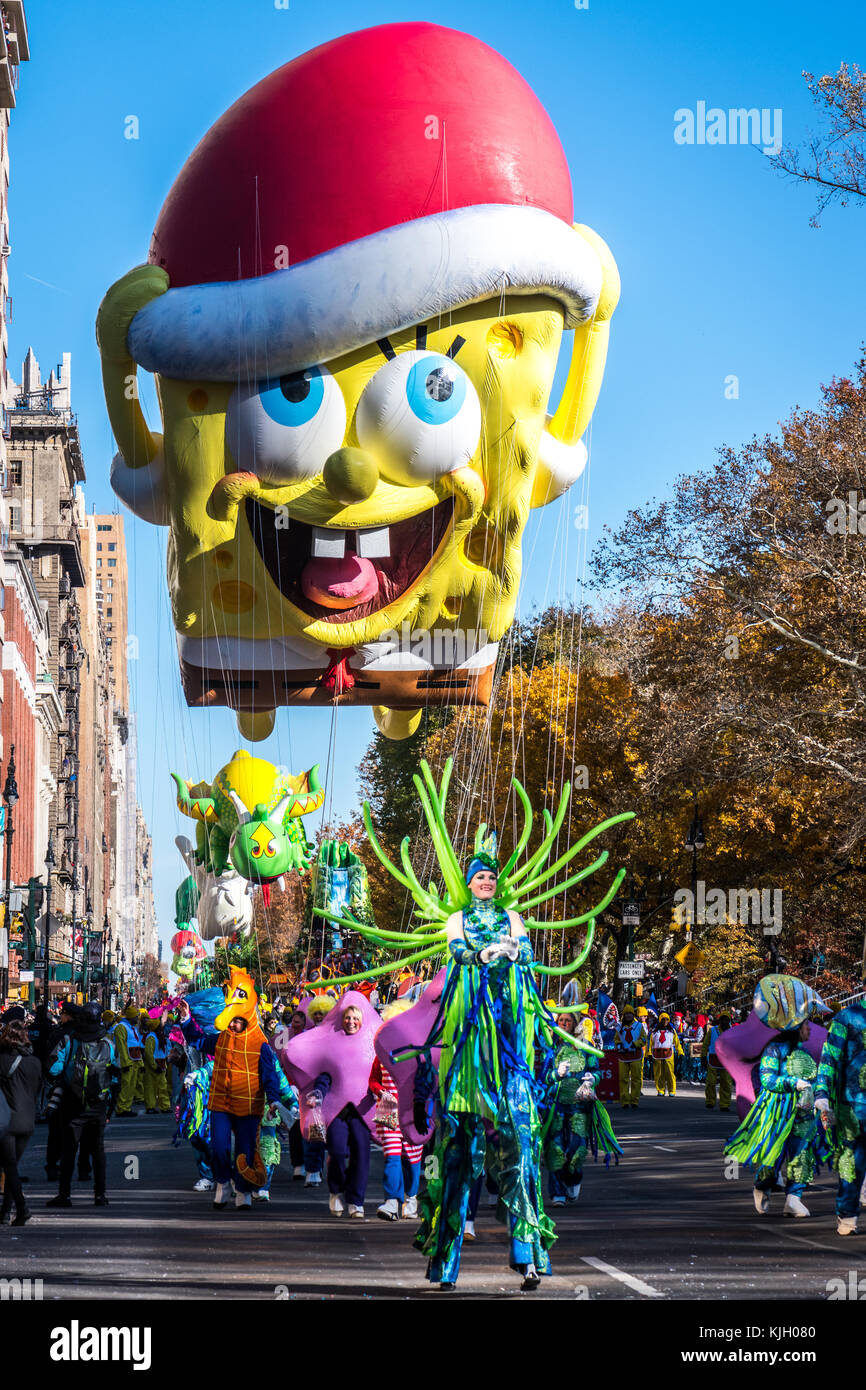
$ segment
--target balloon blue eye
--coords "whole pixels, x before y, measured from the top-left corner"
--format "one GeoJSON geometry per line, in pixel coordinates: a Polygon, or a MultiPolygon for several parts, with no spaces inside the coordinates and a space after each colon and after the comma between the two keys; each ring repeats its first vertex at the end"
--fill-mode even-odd
{"type": "Polygon", "coordinates": [[[423,357],[412,365],[406,381],[406,398],[413,413],[423,422],[435,425],[448,423],[459,413],[466,396],[466,378],[461,368],[450,359],[438,354],[423,357]]]}
{"type": "Polygon", "coordinates": [[[324,396],[324,381],[318,368],[315,367],[283,376],[277,380],[260,383],[259,394],[262,406],[267,415],[278,424],[290,427],[304,425],[313,419],[320,409],[324,396]]]}

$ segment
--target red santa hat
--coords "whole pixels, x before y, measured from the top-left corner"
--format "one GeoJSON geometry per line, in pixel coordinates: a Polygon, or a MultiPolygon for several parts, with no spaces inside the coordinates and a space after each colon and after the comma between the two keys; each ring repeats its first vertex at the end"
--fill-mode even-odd
{"type": "Polygon", "coordinates": [[[182,379],[231,380],[285,374],[329,359],[465,305],[506,294],[548,294],[563,307],[567,328],[592,318],[602,286],[602,267],[596,252],[572,226],[572,190],[564,152],[549,117],[525,81],[505,59],[474,37],[430,23],[390,24],[342,36],[287,63],[248,91],[211,127],[178,176],[157,221],[148,260],[167,269],[171,288],[135,315],[128,341],[132,357],[145,368],[182,379]]]}

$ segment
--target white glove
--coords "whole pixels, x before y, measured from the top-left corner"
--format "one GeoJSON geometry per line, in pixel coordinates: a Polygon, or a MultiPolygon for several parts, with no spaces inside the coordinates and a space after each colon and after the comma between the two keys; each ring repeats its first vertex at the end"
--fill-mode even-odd
{"type": "Polygon", "coordinates": [[[511,936],[502,944],[502,953],[512,961],[516,961],[519,955],[520,947],[520,942],[511,936]]]}
{"type": "Polygon", "coordinates": [[[833,1128],[836,1124],[836,1117],[828,1099],[824,1097],[820,1097],[815,1102],[815,1111],[825,1129],[833,1128]]]}
{"type": "Polygon", "coordinates": [[[564,1077],[568,1074],[569,1068],[567,1061],[563,1061],[557,1068],[557,1073],[559,1077],[564,1077]]]}
{"type": "Polygon", "coordinates": [[[798,1078],[796,1082],[796,1090],[801,1091],[811,1089],[811,1083],[803,1078],[798,1078]]]}
{"type": "Polygon", "coordinates": [[[482,964],[488,965],[503,955],[503,946],[499,943],[494,943],[482,949],[479,953],[479,958],[482,964]]]}

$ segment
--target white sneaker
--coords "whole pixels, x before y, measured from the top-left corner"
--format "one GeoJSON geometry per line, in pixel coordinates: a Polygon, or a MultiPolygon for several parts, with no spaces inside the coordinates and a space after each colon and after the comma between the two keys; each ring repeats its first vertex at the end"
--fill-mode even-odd
{"type": "Polygon", "coordinates": [[[417,1196],[413,1196],[405,1200],[402,1206],[402,1219],[417,1219],[418,1215],[417,1200],[417,1196]]]}
{"type": "Polygon", "coordinates": [[[580,1196],[581,1186],[581,1182],[567,1187],[566,1188],[566,1194],[569,1202],[576,1202],[580,1196]]]}
{"type": "Polygon", "coordinates": [[[753,1188],[753,1196],[755,1208],[759,1214],[766,1214],[769,1212],[770,1204],[769,1194],[756,1188],[753,1188]]]}
{"type": "Polygon", "coordinates": [[[349,1218],[363,1220],[365,1219],[363,1206],[360,1206],[349,1204],[348,1211],[349,1218]]]}
{"type": "Polygon", "coordinates": [[[305,1178],[305,1170],[303,1165],[293,1167],[293,1180],[300,1180],[305,1178]]]}
{"type": "Polygon", "coordinates": [[[216,1183],[214,1189],[213,1207],[223,1207],[227,1204],[229,1184],[221,1183],[216,1183]]]}
{"type": "Polygon", "coordinates": [[[810,1212],[797,1194],[789,1194],[786,1199],[783,1215],[801,1218],[810,1216],[810,1212]]]}
{"type": "Polygon", "coordinates": [[[399,1204],[397,1199],[386,1199],[378,1208],[376,1213],[378,1218],[388,1221],[395,1221],[399,1220],[399,1204]]]}
{"type": "Polygon", "coordinates": [[[858,1233],[858,1217],[856,1216],[837,1216],[837,1234],[841,1236],[853,1235],[858,1233]]]}
{"type": "Polygon", "coordinates": [[[321,1185],[322,1181],[322,1177],[321,1173],[311,1173],[307,1172],[305,1180],[305,1187],[311,1187],[321,1185]]]}
{"type": "Polygon", "coordinates": [[[476,1238],[475,1226],[474,1221],[466,1220],[464,1227],[464,1240],[474,1241],[476,1238]]]}
{"type": "Polygon", "coordinates": [[[252,1200],[269,1203],[270,1197],[270,1192],[266,1189],[256,1190],[252,1195],[254,1199],[252,1200]]]}
{"type": "Polygon", "coordinates": [[[331,1214],[338,1217],[342,1215],[345,1210],[345,1207],[341,1197],[336,1194],[331,1194],[329,1198],[329,1207],[331,1214]]]}
{"type": "Polygon", "coordinates": [[[199,1192],[210,1191],[214,1189],[214,1184],[212,1180],[202,1177],[195,1183],[193,1190],[199,1192]]]}
{"type": "Polygon", "coordinates": [[[236,1192],[235,1199],[235,1210],[251,1209],[252,1202],[251,1193],[236,1192]]]}
{"type": "Polygon", "coordinates": [[[558,1196],[551,1199],[550,1205],[555,1208],[564,1207],[566,1203],[566,1198],[562,1196],[558,1196]]]}

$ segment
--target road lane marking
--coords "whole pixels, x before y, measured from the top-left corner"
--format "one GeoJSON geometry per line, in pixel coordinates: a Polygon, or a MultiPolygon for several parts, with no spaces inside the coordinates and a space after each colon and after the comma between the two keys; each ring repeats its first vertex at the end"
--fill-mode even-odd
{"type": "Polygon", "coordinates": [[[659,1150],[671,1153],[677,1152],[676,1149],[661,1145],[657,1144],[653,1146],[653,1147],[659,1150]]]}
{"type": "Polygon", "coordinates": [[[666,1297],[663,1293],[649,1285],[640,1279],[625,1272],[595,1257],[580,1257],[581,1261],[619,1281],[646,1297],[659,1298],[666,1297]]]}

